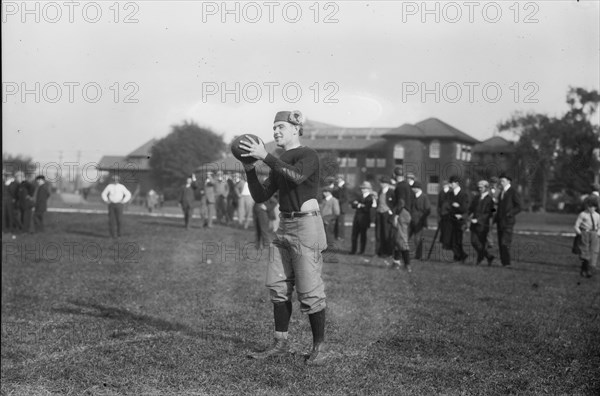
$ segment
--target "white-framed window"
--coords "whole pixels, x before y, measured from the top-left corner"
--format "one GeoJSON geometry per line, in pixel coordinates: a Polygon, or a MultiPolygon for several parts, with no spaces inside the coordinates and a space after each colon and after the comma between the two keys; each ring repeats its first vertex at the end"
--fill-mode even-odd
{"type": "Polygon", "coordinates": [[[437,175],[430,175],[429,178],[427,185],[427,194],[432,195],[437,195],[439,192],[439,176],[437,175]]]}
{"type": "Polygon", "coordinates": [[[456,146],[456,159],[459,160],[466,161],[470,161],[471,159],[471,146],[468,145],[458,144],[456,146]]]}
{"type": "Polygon", "coordinates": [[[386,166],[386,158],[377,158],[376,161],[376,167],[379,168],[385,168],[386,166]]]}
{"type": "Polygon", "coordinates": [[[347,167],[347,157],[344,155],[340,155],[337,160],[338,160],[338,163],[339,167],[347,167]]]}
{"type": "Polygon", "coordinates": [[[404,147],[404,146],[400,144],[396,144],[394,147],[393,155],[394,159],[394,164],[397,165],[403,165],[405,152],[404,147]]]}
{"type": "Polygon", "coordinates": [[[347,166],[350,167],[356,167],[357,165],[357,159],[355,154],[353,152],[352,154],[348,154],[347,159],[347,166]]]}
{"type": "Polygon", "coordinates": [[[470,161],[471,159],[471,146],[465,145],[463,145],[463,153],[462,157],[463,161],[470,161]]]}
{"type": "Polygon", "coordinates": [[[375,167],[375,157],[370,155],[366,157],[365,162],[365,166],[368,167],[375,167]]]}
{"type": "Polygon", "coordinates": [[[394,147],[393,155],[394,159],[402,159],[403,161],[405,153],[404,146],[400,144],[396,144],[394,147]]]}
{"type": "Polygon", "coordinates": [[[430,142],[429,149],[429,157],[432,158],[440,158],[440,141],[438,140],[434,140],[430,142]]]}

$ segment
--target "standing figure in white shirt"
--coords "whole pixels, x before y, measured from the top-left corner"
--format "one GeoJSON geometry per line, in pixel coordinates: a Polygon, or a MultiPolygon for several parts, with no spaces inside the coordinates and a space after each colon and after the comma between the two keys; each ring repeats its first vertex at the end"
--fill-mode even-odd
{"type": "Polygon", "coordinates": [[[124,204],[128,202],[131,198],[131,193],[124,185],[119,183],[119,175],[112,175],[113,182],[105,187],[101,195],[104,202],[108,204],[109,226],[110,235],[113,239],[121,236],[121,228],[124,204]]]}
{"type": "Polygon", "coordinates": [[[600,248],[600,244],[599,240],[600,234],[600,214],[597,213],[598,201],[595,196],[588,196],[584,201],[584,210],[578,216],[574,228],[578,237],[577,246],[581,262],[581,266],[580,275],[588,278],[592,276],[592,271],[596,269],[600,248]]]}

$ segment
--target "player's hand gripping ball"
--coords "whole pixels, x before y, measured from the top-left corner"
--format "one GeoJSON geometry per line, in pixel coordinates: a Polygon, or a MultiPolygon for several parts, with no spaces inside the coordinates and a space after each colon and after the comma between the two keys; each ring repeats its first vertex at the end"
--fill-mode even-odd
{"type": "Polygon", "coordinates": [[[242,163],[249,164],[256,162],[257,160],[256,158],[249,156],[243,157],[242,154],[247,154],[248,152],[239,146],[241,141],[246,140],[244,141],[249,141],[248,137],[252,138],[253,140],[258,142],[262,142],[260,138],[253,134],[244,134],[239,136],[233,140],[230,147],[231,151],[235,158],[242,162],[242,163]]]}

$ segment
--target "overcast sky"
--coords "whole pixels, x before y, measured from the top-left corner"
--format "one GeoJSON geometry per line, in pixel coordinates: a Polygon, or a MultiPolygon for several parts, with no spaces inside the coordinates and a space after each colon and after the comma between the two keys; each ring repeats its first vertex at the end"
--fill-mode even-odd
{"type": "Polygon", "coordinates": [[[235,135],[248,131],[271,141],[273,116],[277,111],[300,109],[310,119],[347,127],[394,127],[434,116],[483,141],[493,135],[496,124],[516,111],[533,111],[559,116],[566,110],[565,95],[570,85],[599,90],[599,1],[568,1],[520,2],[403,2],[399,1],[259,2],[222,2],[163,1],[107,2],[28,2],[26,11],[20,2],[2,2],[3,152],[26,154],[41,162],[57,161],[62,150],[63,161],[75,161],[81,149],[81,162],[97,162],[103,154],[124,155],[153,137],[160,138],[169,134],[170,126],[190,119],[213,129],[228,141],[235,135]]]}

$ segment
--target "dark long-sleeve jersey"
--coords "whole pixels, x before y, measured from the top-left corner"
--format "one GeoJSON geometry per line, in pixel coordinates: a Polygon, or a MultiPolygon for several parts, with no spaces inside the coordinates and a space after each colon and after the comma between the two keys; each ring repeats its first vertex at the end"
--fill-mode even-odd
{"type": "Polygon", "coordinates": [[[319,183],[319,158],[316,151],[305,146],[301,146],[284,152],[279,159],[269,153],[264,161],[271,169],[269,176],[262,185],[259,181],[255,169],[249,170],[247,174],[250,192],[254,200],[259,203],[268,200],[275,192],[279,190],[279,197],[280,211],[285,212],[299,211],[303,203],[311,199],[317,199],[319,183]]]}

